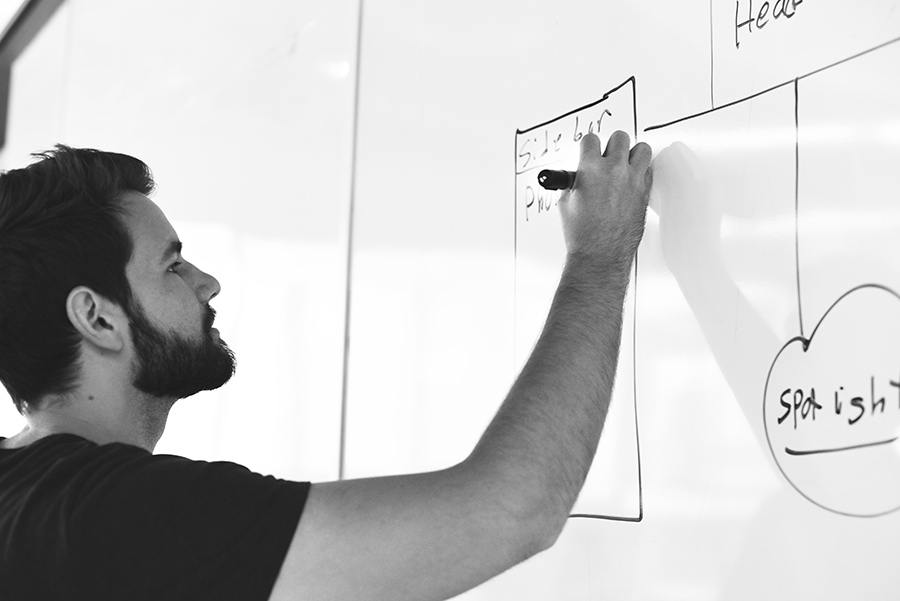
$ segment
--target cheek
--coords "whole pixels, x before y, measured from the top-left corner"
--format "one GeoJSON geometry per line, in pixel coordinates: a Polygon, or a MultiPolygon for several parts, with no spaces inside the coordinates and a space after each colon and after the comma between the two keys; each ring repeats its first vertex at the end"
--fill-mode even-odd
{"type": "Polygon", "coordinates": [[[166,298],[164,318],[167,318],[169,328],[177,328],[184,331],[196,329],[201,322],[202,324],[203,310],[196,297],[186,286],[182,286],[176,293],[166,298]]]}
{"type": "Polygon", "coordinates": [[[164,331],[175,331],[186,332],[198,329],[198,324],[202,324],[203,316],[203,309],[188,285],[179,276],[164,277],[155,289],[144,288],[137,297],[151,322],[164,331]]]}

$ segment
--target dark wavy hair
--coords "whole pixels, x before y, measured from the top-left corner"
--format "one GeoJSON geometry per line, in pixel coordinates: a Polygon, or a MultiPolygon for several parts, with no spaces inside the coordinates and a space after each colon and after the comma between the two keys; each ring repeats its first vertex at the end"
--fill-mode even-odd
{"type": "Polygon", "coordinates": [[[133,253],[133,241],[122,219],[125,210],[120,197],[129,190],[149,195],[155,186],[150,169],[141,161],[128,155],[57,145],[54,150],[33,154],[38,161],[25,168],[0,173],[0,378],[21,414],[47,395],[64,395],[75,389],[80,373],[80,337],[68,317],[66,307],[67,298],[72,288],[83,285],[128,310],[134,298],[124,270],[133,253]]]}

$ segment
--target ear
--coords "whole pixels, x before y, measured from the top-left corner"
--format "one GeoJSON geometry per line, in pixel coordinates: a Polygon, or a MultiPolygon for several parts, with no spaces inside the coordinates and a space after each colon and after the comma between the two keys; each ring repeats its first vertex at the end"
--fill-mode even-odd
{"type": "Polygon", "coordinates": [[[127,326],[127,320],[123,310],[115,303],[108,300],[87,287],[80,286],[73,289],[68,295],[66,305],[67,313],[70,321],[87,342],[103,349],[111,351],[121,351],[124,347],[124,333],[127,326]]]}

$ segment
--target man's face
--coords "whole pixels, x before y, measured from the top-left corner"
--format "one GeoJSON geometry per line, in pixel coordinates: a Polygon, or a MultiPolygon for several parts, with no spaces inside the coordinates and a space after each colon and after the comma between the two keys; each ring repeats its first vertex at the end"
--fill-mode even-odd
{"type": "Polygon", "coordinates": [[[137,389],[152,396],[176,399],[187,397],[200,391],[218,388],[230,379],[235,369],[234,355],[212,327],[215,314],[208,303],[220,290],[219,282],[181,257],[181,245],[174,230],[160,209],[144,195],[132,192],[125,195],[124,202],[128,212],[124,219],[134,241],[134,254],[125,269],[134,294],[134,301],[127,311],[134,350],[133,383],[137,389]]]}
{"type": "Polygon", "coordinates": [[[178,399],[185,398],[203,390],[213,390],[225,384],[235,372],[235,359],[232,351],[211,330],[215,314],[210,306],[203,322],[203,333],[200,338],[183,336],[175,332],[167,332],[155,327],[141,307],[135,302],[129,309],[130,330],[136,354],[134,366],[133,385],[139,390],[152,396],[178,399]]]}

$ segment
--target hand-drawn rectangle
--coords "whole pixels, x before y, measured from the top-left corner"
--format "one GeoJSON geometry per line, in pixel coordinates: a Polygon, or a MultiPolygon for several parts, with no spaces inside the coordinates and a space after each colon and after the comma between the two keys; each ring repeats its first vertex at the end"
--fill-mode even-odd
{"type": "MultiPolygon", "coordinates": [[[[581,138],[588,133],[597,133],[604,144],[612,132],[619,130],[627,131],[634,141],[637,136],[634,78],[630,78],[595,102],[533,127],[516,133],[515,256],[515,347],[517,367],[521,367],[528,358],[546,317],[565,257],[565,245],[556,207],[561,192],[544,190],[537,182],[537,174],[545,168],[576,170],[581,138]]],[[[638,521],[642,518],[640,463],[634,383],[634,303],[636,284],[633,276],[626,299],[625,319],[615,388],[597,454],[585,485],[573,511],[573,516],[638,521]]]]}

